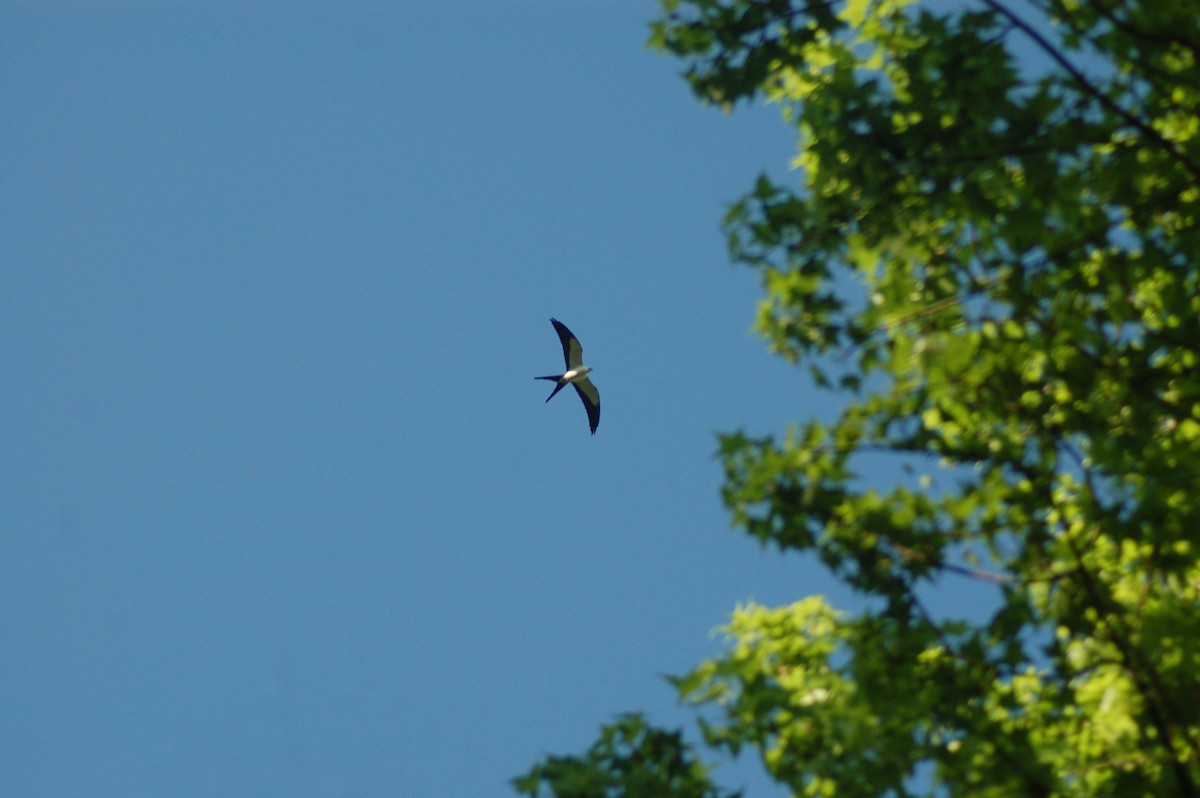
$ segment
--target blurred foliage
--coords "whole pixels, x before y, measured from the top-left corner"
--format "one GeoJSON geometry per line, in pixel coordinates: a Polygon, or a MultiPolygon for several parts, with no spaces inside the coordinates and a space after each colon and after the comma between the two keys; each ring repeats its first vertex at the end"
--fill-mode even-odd
{"type": "Polygon", "coordinates": [[[1194,0],[967,0],[953,4],[894,0],[665,0],[650,42],[681,59],[697,97],[727,109],[760,98],[777,104],[797,135],[794,183],[761,178],[724,220],[733,259],[761,273],[765,295],[756,324],[774,352],[809,369],[818,386],[843,396],[838,418],[802,422],[781,438],[738,432],[722,436],[723,496],[736,524],[763,544],[809,552],[866,599],[867,610],[849,615],[812,596],[785,607],[740,606],[726,628],[727,652],[673,681],[684,700],[699,706],[704,743],[716,751],[755,750],[773,780],[805,796],[1198,796],[1200,773],[1200,279],[1200,4],[1194,0]],[[928,606],[949,579],[974,580],[988,605],[933,613],[928,606]]]}
{"type": "Polygon", "coordinates": [[[739,798],[739,794],[720,790],[710,783],[705,767],[695,759],[679,731],[666,731],[650,725],[640,714],[629,714],[602,728],[598,741],[581,757],[548,757],[525,775],[513,780],[518,792],[532,797],[551,796],[558,798],[717,798],[739,798]]]}

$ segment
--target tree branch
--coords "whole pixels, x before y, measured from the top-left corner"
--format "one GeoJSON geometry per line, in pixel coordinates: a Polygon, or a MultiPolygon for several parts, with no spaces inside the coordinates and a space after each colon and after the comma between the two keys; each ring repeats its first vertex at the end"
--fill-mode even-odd
{"type": "Polygon", "coordinates": [[[1200,166],[1195,163],[1143,120],[1134,115],[1089,81],[1085,75],[1056,47],[1034,28],[997,0],[981,0],[984,4],[1005,18],[1016,28],[1020,30],[1066,71],[1085,93],[1092,97],[1170,155],[1175,160],[1187,170],[1196,181],[1200,182],[1200,166]]]}

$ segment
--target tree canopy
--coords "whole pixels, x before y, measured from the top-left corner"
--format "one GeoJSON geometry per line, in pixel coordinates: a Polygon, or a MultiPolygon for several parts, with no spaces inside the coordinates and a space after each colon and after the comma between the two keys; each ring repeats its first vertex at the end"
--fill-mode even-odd
{"type": "MultiPolygon", "coordinates": [[[[683,700],[698,705],[702,748],[677,750],[694,777],[704,750],[757,751],[770,777],[800,796],[1200,796],[1200,5],[1196,0],[974,0],[946,3],[893,0],[664,0],[650,42],[681,60],[697,97],[728,109],[761,98],[777,104],[797,135],[794,180],[759,179],[725,218],[731,256],[761,274],[764,291],[756,325],[775,353],[808,368],[818,386],[841,395],[841,412],[834,421],[804,420],[782,437],[735,432],[720,437],[725,502],[736,525],[763,544],[808,552],[866,598],[866,609],[848,613],[812,596],[785,607],[741,606],[726,625],[726,652],[673,680],[683,700]],[[984,613],[933,611],[930,600],[950,577],[975,581],[994,596],[984,613]]],[[[638,795],[619,786],[575,791],[537,767],[516,785],[528,795],[638,795]]],[[[721,795],[704,777],[659,795],[721,795]]],[[[555,760],[612,771],[593,753],[555,760]]],[[[630,756],[622,766],[656,770],[654,759],[630,756]]]]}

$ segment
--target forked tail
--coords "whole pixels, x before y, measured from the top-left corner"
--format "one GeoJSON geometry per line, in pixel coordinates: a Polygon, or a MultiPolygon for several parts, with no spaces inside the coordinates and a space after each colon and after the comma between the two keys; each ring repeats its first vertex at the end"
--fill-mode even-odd
{"type": "Polygon", "coordinates": [[[535,377],[536,380],[546,380],[558,383],[550,395],[545,401],[547,402],[564,387],[567,383],[566,381],[560,382],[561,376],[559,375],[552,375],[550,376],[543,376],[535,377]]]}

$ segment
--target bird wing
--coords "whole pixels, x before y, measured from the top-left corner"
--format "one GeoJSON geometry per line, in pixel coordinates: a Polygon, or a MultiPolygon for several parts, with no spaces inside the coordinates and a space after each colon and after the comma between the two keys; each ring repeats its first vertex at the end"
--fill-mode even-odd
{"type": "Polygon", "coordinates": [[[556,319],[551,318],[551,322],[560,338],[563,348],[567,371],[582,365],[582,348],[578,340],[568,328],[556,319]]]}
{"type": "Polygon", "coordinates": [[[586,409],[589,421],[590,431],[594,435],[598,426],[600,415],[600,403],[599,392],[589,379],[585,379],[572,383],[580,397],[586,409]]]}

